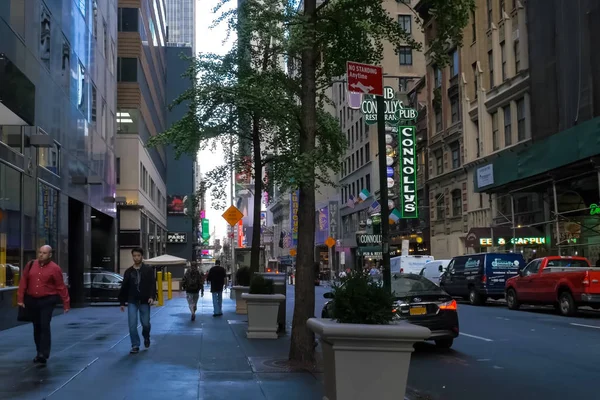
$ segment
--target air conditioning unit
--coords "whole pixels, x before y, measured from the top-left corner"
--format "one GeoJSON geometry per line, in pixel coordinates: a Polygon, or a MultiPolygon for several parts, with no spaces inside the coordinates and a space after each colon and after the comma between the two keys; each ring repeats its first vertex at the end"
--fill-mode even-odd
{"type": "Polygon", "coordinates": [[[513,41],[517,41],[519,40],[519,36],[520,34],[519,29],[515,29],[517,30],[514,30],[512,35],[513,41]]]}
{"type": "Polygon", "coordinates": [[[41,148],[50,148],[54,146],[54,139],[50,136],[44,130],[38,126],[28,126],[24,127],[24,131],[26,138],[26,142],[29,146],[41,148]]]}

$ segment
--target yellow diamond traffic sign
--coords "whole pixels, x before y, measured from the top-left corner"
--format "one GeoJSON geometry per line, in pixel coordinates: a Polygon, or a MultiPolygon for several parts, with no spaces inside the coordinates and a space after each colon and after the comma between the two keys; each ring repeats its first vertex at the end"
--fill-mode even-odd
{"type": "Polygon", "coordinates": [[[336,244],[336,240],[331,237],[328,237],[328,239],[326,239],[325,244],[330,248],[331,248],[336,244]]]}
{"type": "Polygon", "coordinates": [[[222,217],[232,226],[234,226],[243,218],[244,214],[236,207],[232,205],[222,214],[222,217]]]}
{"type": "Polygon", "coordinates": [[[290,256],[294,257],[298,254],[297,253],[296,249],[291,249],[289,252],[290,256]]]}

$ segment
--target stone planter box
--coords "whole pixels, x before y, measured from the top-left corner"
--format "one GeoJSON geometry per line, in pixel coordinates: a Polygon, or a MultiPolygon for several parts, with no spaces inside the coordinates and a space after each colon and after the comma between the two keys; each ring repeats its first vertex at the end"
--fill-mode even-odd
{"type": "Polygon", "coordinates": [[[247,313],[247,308],[246,301],[242,298],[242,294],[250,292],[249,291],[249,286],[234,286],[233,285],[232,290],[235,294],[236,306],[236,314],[242,315],[246,315],[247,313]]]}
{"type": "Polygon", "coordinates": [[[307,323],[308,327],[319,336],[323,351],[325,400],[361,400],[365,399],[394,400],[404,399],[411,356],[414,343],[422,341],[431,336],[430,329],[403,322],[386,325],[341,324],[329,319],[310,318],[307,323]]]}
{"type": "Polygon", "coordinates": [[[247,337],[250,339],[278,339],[277,331],[278,327],[278,312],[280,302],[284,301],[286,296],[281,294],[265,295],[243,293],[242,297],[247,304],[248,316],[248,324],[247,337]]]}

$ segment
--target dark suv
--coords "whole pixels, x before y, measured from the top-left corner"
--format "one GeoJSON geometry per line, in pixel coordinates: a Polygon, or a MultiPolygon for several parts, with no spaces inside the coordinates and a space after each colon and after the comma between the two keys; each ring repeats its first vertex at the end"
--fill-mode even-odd
{"type": "Polygon", "coordinates": [[[95,302],[118,302],[118,295],[124,278],[120,275],[110,271],[94,268],[90,273],[84,273],[84,286],[89,294],[88,301],[95,302]]]}

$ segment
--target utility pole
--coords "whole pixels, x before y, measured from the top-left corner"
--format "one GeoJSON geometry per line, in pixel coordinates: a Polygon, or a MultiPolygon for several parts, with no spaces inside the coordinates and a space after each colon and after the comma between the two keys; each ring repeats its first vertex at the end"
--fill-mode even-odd
{"type": "Polygon", "coordinates": [[[380,196],[381,204],[381,232],[383,283],[384,287],[391,292],[391,275],[390,266],[389,243],[389,218],[390,212],[388,204],[387,176],[386,172],[387,166],[386,162],[385,123],[385,103],[384,96],[376,96],[377,106],[377,119],[379,175],[380,196]]]}
{"type": "MultiPolygon", "coordinates": [[[[231,205],[234,206],[235,204],[235,197],[234,199],[235,191],[235,173],[234,152],[233,148],[234,144],[234,137],[233,132],[230,137],[230,147],[231,151],[230,156],[231,169],[230,184],[230,195],[231,205]]],[[[235,235],[234,226],[231,226],[231,243],[230,247],[231,255],[231,265],[232,279],[235,285],[237,283],[235,280],[236,269],[235,256],[235,235]]]]}

